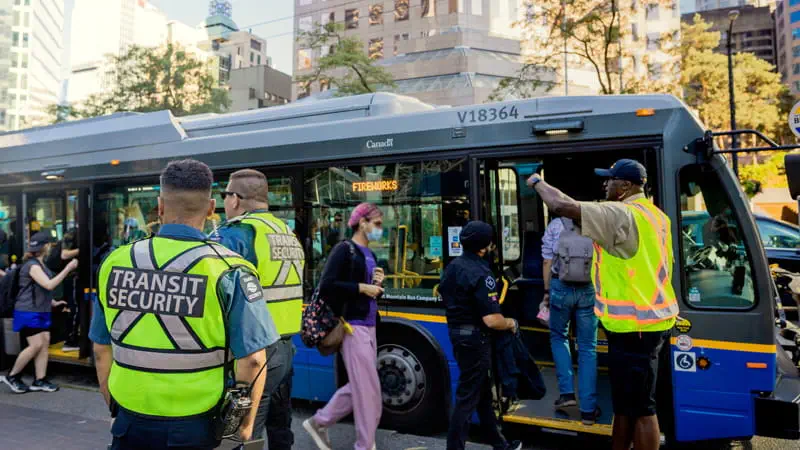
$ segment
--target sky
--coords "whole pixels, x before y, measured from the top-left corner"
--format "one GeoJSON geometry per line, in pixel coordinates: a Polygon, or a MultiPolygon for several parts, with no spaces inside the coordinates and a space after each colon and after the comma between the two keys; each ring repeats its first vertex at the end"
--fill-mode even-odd
{"type": "MultiPolygon", "coordinates": [[[[293,28],[294,0],[232,0],[233,20],[241,30],[250,30],[255,34],[267,40],[267,53],[273,60],[273,65],[276,69],[289,74],[293,73],[292,54],[294,41],[293,28]],[[268,21],[274,21],[271,23],[253,26],[268,21]]],[[[197,25],[207,17],[209,1],[205,0],[151,0],[149,1],[163,11],[169,19],[177,20],[192,26],[197,25]]]]}

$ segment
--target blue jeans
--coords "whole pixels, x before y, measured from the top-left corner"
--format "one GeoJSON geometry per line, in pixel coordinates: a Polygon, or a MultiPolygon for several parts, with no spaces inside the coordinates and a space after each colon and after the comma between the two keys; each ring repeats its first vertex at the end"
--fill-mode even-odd
{"type": "Polygon", "coordinates": [[[573,369],[568,333],[571,318],[574,311],[576,320],[579,371],[578,375],[579,403],[581,412],[595,412],[597,400],[596,382],[597,378],[597,358],[596,351],[598,320],[594,312],[595,292],[591,283],[586,285],[572,285],[566,284],[557,279],[552,279],[550,286],[550,318],[549,323],[551,348],[556,369],[560,394],[574,394],[573,369]]]}

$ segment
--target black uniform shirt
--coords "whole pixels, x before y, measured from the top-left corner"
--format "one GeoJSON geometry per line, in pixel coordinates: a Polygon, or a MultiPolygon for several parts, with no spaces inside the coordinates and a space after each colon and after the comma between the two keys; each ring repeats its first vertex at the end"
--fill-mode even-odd
{"type": "Polygon", "coordinates": [[[488,263],[475,254],[465,251],[462,255],[453,260],[446,268],[442,276],[439,291],[446,307],[446,314],[448,325],[472,325],[485,328],[482,318],[487,315],[501,312],[499,302],[498,287],[491,271],[488,263]]]}

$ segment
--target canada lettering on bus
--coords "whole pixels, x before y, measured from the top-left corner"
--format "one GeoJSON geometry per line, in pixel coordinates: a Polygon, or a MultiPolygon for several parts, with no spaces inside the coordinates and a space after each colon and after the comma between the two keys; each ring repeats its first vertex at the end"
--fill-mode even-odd
{"type": "Polygon", "coordinates": [[[116,309],[137,311],[149,313],[196,317],[202,317],[204,311],[207,282],[206,276],[177,273],[114,267],[111,272],[106,293],[106,302],[108,307],[116,309]]]}

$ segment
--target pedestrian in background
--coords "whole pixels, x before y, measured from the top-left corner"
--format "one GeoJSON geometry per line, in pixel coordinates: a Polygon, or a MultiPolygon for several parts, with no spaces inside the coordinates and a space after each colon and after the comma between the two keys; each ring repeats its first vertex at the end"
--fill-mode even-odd
{"type": "Polygon", "coordinates": [[[327,429],[351,413],[354,417],[357,438],[354,449],[359,450],[375,450],[375,436],[381,416],[383,403],[377,368],[377,339],[376,330],[379,320],[377,300],[383,293],[384,272],[377,265],[377,257],[368,247],[369,242],[379,241],[383,237],[382,222],[383,214],[377,206],[369,203],[361,203],[352,211],[348,224],[353,232],[352,240],[343,241],[332,250],[322,274],[319,286],[319,294],[327,299],[335,313],[351,325],[352,332],[344,336],[340,353],[348,376],[348,383],[337,390],[325,407],[302,424],[321,450],[332,450],[327,429]]]}
{"type": "Polygon", "coordinates": [[[544,293],[543,301],[550,309],[549,324],[551,348],[555,365],[560,395],[553,404],[556,409],[564,410],[578,406],[576,399],[573,376],[573,364],[570,350],[569,327],[574,314],[578,351],[578,390],[582,423],[586,425],[593,425],[598,415],[596,386],[597,376],[597,358],[596,351],[598,320],[594,312],[595,292],[591,280],[591,266],[593,251],[593,241],[581,235],[581,231],[570,218],[561,217],[552,219],[545,232],[542,242],[544,293]]]}
{"type": "Polygon", "coordinates": [[[28,244],[28,250],[23,259],[23,264],[19,271],[19,287],[14,306],[13,330],[20,333],[20,337],[26,341],[28,345],[18,356],[8,375],[0,379],[16,393],[31,391],[55,392],[60,388],[46,378],[49,357],[50,331],[52,320],[52,309],[66,304],[66,301],[54,301],[53,292],[78,265],[78,261],[73,259],[56,275],[45,266],[44,261],[52,247],[50,235],[43,231],[33,234],[28,244]],[[32,359],[34,361],[35,371],[35,381],[29,386],[22,381],[21,372],[32,359]]]}
{"type": "Polygon", "coordinates": [[[445,305],[447,322],[454,355],[460,371],[455,401],[448,431],[447,450],[464,450],[471,417],[477,411],[481,427],[494,450],[521,449],[522,445],[519,441],[509,443],[502,434],[492,404],[492,388],[490,376],[492,356],[491,330],[517,332],[519,328],[517,321],[503,316],[500,309],[498,288],[494,275],[486,258],[493,247],[492,242],[493,231],[491,226],[481,221],[471,221],[460,232],[460,241],[463,247],[463,254],[450,262],[443,272],[439,290],[445,305]]]}

